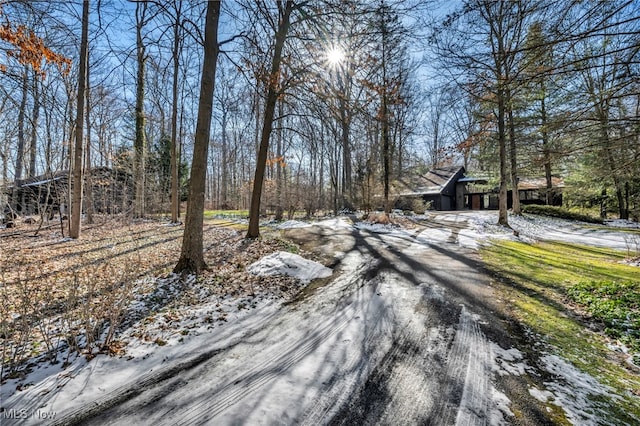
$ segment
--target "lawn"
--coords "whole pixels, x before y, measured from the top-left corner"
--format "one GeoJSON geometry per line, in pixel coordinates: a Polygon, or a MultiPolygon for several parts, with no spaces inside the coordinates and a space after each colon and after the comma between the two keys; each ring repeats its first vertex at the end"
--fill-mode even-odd
{"type": "MultiPolygon", "coordinates": [[[[505,302],[506,310],[529,330],[535,338],[529,343],[543,346],[548,353],[560,356],[569,361],[580,370],[588,373],[613,390],[616,396],[599,401],[621,424],[634,422],[625,413],[640,416],[640,378],[637,367],[631,364],[625,352],[639,352],[638,317],[640,310],[640,276],[638,267],[622,263],[627,253],[609,249],[554,242],[530,244],[512,241],[497,241],[482,250],[481,255],[494,277],[499,296],[505,302]]],[[[636,365],[640,365],[640,359],[636,357],[636,365]]]]}

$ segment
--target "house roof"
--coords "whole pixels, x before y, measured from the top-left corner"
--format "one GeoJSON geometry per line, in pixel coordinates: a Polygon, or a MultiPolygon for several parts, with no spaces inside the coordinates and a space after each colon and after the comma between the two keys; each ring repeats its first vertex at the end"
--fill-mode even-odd
{"type": "Polygon", "coordinates": [[[68,171],[58,171],[56,172],[50,173],[18,180],[12,183],[10,186],[11,187],[15,186],[20,187],[39,186],[51,182],[66,178],[68,177],[68,171]]]}
{"type": "Polygon", "coordinates": [[[450,184],[452,184],[455,178],[461,176],[464,172],[464,167],[460,166],[453,166],[434,169],[423,175],[415,175],[402,181],[402,189],[400,195],[435,195],[443,193],[450,184]]]}
{"type": "MultiPolygon", "coordinates": [[[[30,187],[35,188],[55,182],[60,182],[64,185],[69,177],[69,170],[63,170],[18,180],[7,186],[7,191],[11,192],[15,188],[28,188],[30,187]]],[[[130,174],[119,169],[114,169],[107,167],[102,166],[98,167],[94,167],[90,170],[94,179],[94,184],[98,183],[100,177],[110,176],[114,173],[119,174],[130,174]]]]}
{"type": "MultiPolygon", "coordinates": [[[[546,189],[546,178],[520,178],[518,182],[518,190],[531,190],[546,189]]],[[[552,179],[552,188],[564,188],[565,186],[563,178],[553,176],[552,179]]]]}

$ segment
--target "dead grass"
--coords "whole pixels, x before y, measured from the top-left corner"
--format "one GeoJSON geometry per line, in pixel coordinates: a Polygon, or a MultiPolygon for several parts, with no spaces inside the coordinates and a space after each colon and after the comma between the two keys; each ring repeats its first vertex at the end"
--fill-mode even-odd
{"type": "Polygon", "coordinates": [[[384,212],[370,212],[364,219],[364,220],[373,224],[377,224],[388,225],[392,223],[392,221],[390,215],[389,215],[384,212]]]}

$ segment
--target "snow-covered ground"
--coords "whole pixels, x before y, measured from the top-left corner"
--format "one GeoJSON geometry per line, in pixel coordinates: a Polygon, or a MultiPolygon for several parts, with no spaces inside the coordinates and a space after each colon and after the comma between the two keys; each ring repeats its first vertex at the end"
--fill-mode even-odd
{"type": "MultiPolygon", "coordinates": [[[[454,212],[435,215],[435,221],[459,225],[461,229],[456,232],[455,239],[459,245],[470,248],[475,248],[494,239],[506,239],[530,242],[539,241],[557,241],[623,250],[640,255],[640,234],[626,232],[622,229],[618,231],[610,228],[640,229],[640,223],[629,221],[608,221],[605,226],[574,222],[547,217],[528,215],[519,216],[509,215],[510,229],[497,225],[497,213],[493,211],[475,211],[473,212],[454,212]],[[517,231],[517,237],[513,231],[517,231]]],[[[424,235],[428,240],[443,241],[451,241],[454,230],[440,228],[424,235]]]]}
{"type": "MultiPolygon", "coordinates": [[[[200,303],[179,312],[166,312],[145,324],[133,324],[122,336],[128,343],[122,356],[99,355],[89,362],[82,357],[70,357],[70,365],[35,363],[27,377],[7,381],[0,390],[0,406],[19,415],[27,414],[26,424],[40,424],[43,416],[51,416],[92,403],[98,404],[115,394],[125,392],[130,383],[159,380],[191,366],[200,357],[209,357],[219,351],[241,343],[245,337],[277,317],[282,302],[263,297],[238,299],[229,296],[200,303]]],[[[408,240],[425,247],[430,244],[455,243],[465,248],[475,249],[493,239],[554,240],[627,250],[640,250],[640,238],[634,234],[540,217],[510,217],[510,225],[520,234],[496,225],[496,212],[439,213],[435,220],[455,225],[450,227],[433,227],[420,232],[391,225],[380,225],[361,222],[354,224],[342,217],[311,223],[296,221],[281,223],[280,229],[320,226],[336,230],[355,229],[384,235],[388,244],[393,244],[392,239],[408,240]]],[[[594,419],[587,414],[591,408],[580,390],[586,387],[605,393],[605,388],[558,357],[549,355],[544,358],[548,372],[563,378],[562,382],[545,383],[547,390],[530,387],[530,395],[543,402],[552,399],[564,408],[570,420],[589,425],[594,419]]],[[[307,387],[310,395],[299,395],[302,400],[308,398],[323,401],[319,393],[324,386],[323,380],[333,380],[327,368],[341,365],[340,352],[320,352],[314,355],[306,354],[303,362],[289,376],[278,379],[259,396],[265,400],[282,401],[288,394],[307,387]],[[316,372],[314,377],[306,372],[316,372]]],[[[250,272],[256,274],[285,274],[293,276],[305,283],[317,278],[331,276],[333,270],[290,253],[277,252],[260,260],[249,267],[250,272]]],[[[370,335],[361,336],[366,324],[356,320],[393,311],[395,301],[381,298],[372,304],[361,299],[363,312],[357,311],[359,303],[351,305],[339,315],[348,315],[349,321],[341,320],[339,332],[323,343],[338,348],[343,340],[369,344],[370,335]]],[[[522,375],[529,367],[522,360],[522,354],[515,348],[502,348],[479,333],[476,338],[486,350],[474,362],[481,368],[487,368],[495,374],[522,375]]],[[[492,424],[501,424],[510,414],[507,397],[488,384],[484,384],[496,409],[491,414],[492,424]]],[[[356,274],[363,265],[357,255],[348,255],[343,263],[347,273],[356,274]]],[[[467,321],[469,329],[476,330],[479,319],[465,312],[464,307],[460,322],[467,321]]],[[[377,288],[382,296],[398,289],[381,282],[377,288]]],[[[457,424],[461,424],[474,407],[470,406],[459,411],[457,424]]],[[[345,371],[342,380],[351,387],[357,379],[345,371]]],[[[246,367],[228,359],[229,368],[241,370],[246,367]]],[[[395,312],[408,325],[413,324],[411,317],[395,312]]],[[[346,366],[354,366],[359,362],[350,354],[346,366]]],[[[324,323],[322,311],[318,311],[317,319],[320,329],[324,323]]],[[[432,284],[433,298],[443,297],[432,284]]],[[[272,420],[278,416],[276,411],[264,414],[272,420]]],[[[402,290],[420,298],[418,290],[402,290]]],[[[391,335],[383,333],[386,344],[391,344],[391,335]]],[[[301,322],[307,314],[303,312],[297,316],[301,322]]],[[[285,329],[281,338],[291,338],[285,329]]],[[[293,320],[289,319],[286,326],[293,327],[293,320]]],[[[375,358],[382,353],[366,355],[375,358]]]]}
{"type": "Polygon", "coordinates": [[[311,261],[292,253],[279,251],[266,256],[249,266],[248,271],[252,274],[259,276],[286,275],[294,277],[306,284],[317,278],[327,278],[331,276],[333,271],[317,262],[311,261]]]}

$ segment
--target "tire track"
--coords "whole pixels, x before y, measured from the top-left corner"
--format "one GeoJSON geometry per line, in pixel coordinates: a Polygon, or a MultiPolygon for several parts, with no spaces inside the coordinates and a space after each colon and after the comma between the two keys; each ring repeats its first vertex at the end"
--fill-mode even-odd
{"type": "MultiPolygon", "coordinates": [[[[349,315],[343,314],[341,319],[336,323],[332,321],[323,327],[321,331],[311,338],[304,339],[302,344],[292,351],[277,354],[254,367],[247,373],[240,376],[218,389],[208,397],[203,399],[198,403],[192,404],[186,413],[182,413],[175,425],[184,425],[201,424],[219,415],[228,408],[237,403],[245,397],[281,375],[305,357],[309,355],[331,336],[343,330],[350,321],[354,319],[357,312],[353,312],[349,315]],[[202,417],[205,412],[208,418],[202,417]]],[[[192,389],[188,389],[185,393],[191,393],[192,389]]]]}
{"type": "MultiPolygon", "coordinates": [[[[423,289],[401,279],[396,274],[385,278],[393,283],[391,288],[402,286],[409,289],[410,301],[398,301],[396,308],[399,313],[404,313],[404,317],[398,316],[394,322],[391,346],[377,360],[371,359],[370,373],[358,388],[348,395],[344,396],[339,410],[329,419],[319,418],[317,423],[326,423],[334,425],[373,424],[424,424],[428,415],[432,408],[432,395],[439,387],[437,373],[442,367],[438,360],[444,358],[452,336],[447,336],[447,326],[438,319],[441,315],[433,315],[435,311],[448,308],[441,306],[441,295],[436,292],[427,295],[427,301],[423,300],[423,289]],[[413,310],[406,308],[414,305],[413,310]]],[[[390,296],[397,301],[403,293],[390,296]]]]}
{"type": "MultiPolygon", "coordinates": [[[[377,364],[374,348],[385,335],[393,333],[392,321],[393,323],[394,311],[387,315],[388,307],[383,314],[376,316],[370,331],[365,331],[366,336],[361,345],[361,351],[348,351],[349,356],[341,373],[334,376],[323,388],[311,407],[305,412],[297,423],[312,426],[325,423],[331,411],[346,404],[351,394],[344,391],[356,388],[358,381],[369,376],[372,365],[377,364]]],[[[381,284],[381,280],[376,278],[375,292],[377,295],[381,284]]]]}
{"type": "MultiPolygon", "coordinates": [[[[279,341],[279,348],[270,359],[264,361],[254,367],[248,372],[237,378],[218,390],[214,394],[191,406],[187,414],[181,416],[176,425],[183,425],[202,424],[214,418],[249,395],[280,376],[313,352],[333,336],[341,332],[361,313],[357,308],[357,300],[349,300],[355,296],[352,292],[348,301],[337,302],[341,312],[338,317],[332,316],[314,336],[304,338],[300,341],[292,342],[298,346],[294,351],[284,351],[280,348],[289,346],[279,341]],[[206,419],[201,415],[204,411],[207,415],[206,419]],[[221,395],[221,399],[215,400],[217,395],[221,395]]],[[[362,288],[366,283],[361,277],[368,275],[370,269],[377,264],[365,262],[341,280],[339,288],[343,292],[362,288]]],[[[270,329],[281,329],[280,324],[273,324],[270,329]]],[[[285,325],[283,329],[291,329],[285,325]]],[[[359,294],[356,290],[355,295],[359,294]]],[[[190,389],[187,393],[191,393],[190,389]]]]}
{"type": "Polygon", "coordinates": [[[436,402],[436,409],[430,423],[437,425],[486,425],[489,421],[489,408],[490,404],[489,395],[490,386],[488,365],[490,354],[490,349],[487,340],[481,331],[477,322],[464,306],[462,306],[455,338],[452,345],[447,362],[445,386],[442,393],[436,402]]]}
{"type": "Polygon", "coordinates": [[[365,241],[367,249],[353,252],[358,262],[352,261],[341,277],[299,303],[286,307],[224,349],[209,352],[184,363],[147,376],[127,389],[123,386],[108,396],[79,408],[71,421],[56,424],[116,424],[131,423],[189,425],[259,421],[264,412],[268,420],[307,425],[326,424],[392,424],[483,425],[489,422],[492,385],[489,377],[490,347],[474,316],[459,302],[450,301],[455,288],[443,287],[437,275],[411,271],[412,259],[423,255],[422,251],[405,254],[406,247],[395,240],[375,237],[365,241]],[[295,382],[294,393],[282,396],[290,381],[295,382]]]}
{"type": "Polygon", "coordinates": [[[329,302],[334,298],[337,306],[327,320],[318,324],[312,335],[306,335],[300,340],[292,340],[291,345],[286,345],[281,339],[270,353],[261,352],[251,360],[261,360],[237,376],[226,377],[225,384],[212,390],[206,388],[207,396],[185,407],[173,407],[160,413],[156,405],[148,403],[164,400],[166,408],[172,404],[167,399],[170,394],[172,400],[186,399],[195,392],[192,386],[186,386],[198,380],[200,370],[213,370],[221,360],[222,355],[228,355],[241,346],[260,343],[270,331],[281,329],[297,329],[283,322],[300,320],[299,314],[291,318],[284,318],[296,310],[288,309],[284,314],[267,321],[269,329],[263,327],[236,339],[234,343],[223,349],[209,351],[182,363],[176,364],[146,375],[134,383],[129,383],[98,399],[76,409],[57,420],[54,424],[59,425],[88,424],[113,424],[124,419],[128,420],[149,414],[150,418],[161,416],[163,423],[173,418],[176,425],[202,423],[222,413],[228,408],[282,374],[337,333],[341,332],[360,312],[353,304],[353,295],[365,284],[362,277],[368,275],[368,269],[377,267],[377,262],[366,260],[342,277],[332,289],[329,302]]]}

